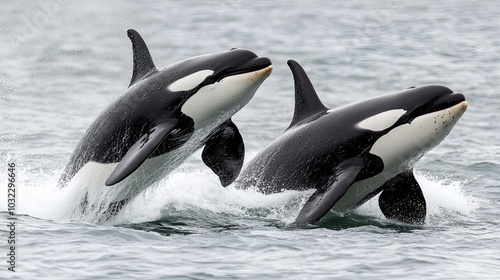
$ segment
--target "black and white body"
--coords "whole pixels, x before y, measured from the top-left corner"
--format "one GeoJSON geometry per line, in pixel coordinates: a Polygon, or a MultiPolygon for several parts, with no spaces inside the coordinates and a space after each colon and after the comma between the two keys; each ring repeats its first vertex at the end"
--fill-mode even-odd
{"type": "Polygon", "coordinates": [[[316,189],[299,213],[296,223],[313,223],[319,220],[330,210],[341,212],[355,208],[380,192],[379,205],[385,217],[411,223],[424,223],[426,214],[426,203],[419,185],[414,177],[412,169],[417,160],[443,140],[468,107],[464,96],[443,86],[432,85],[417,87],[328,110],[320,101],[306,73],[296,61],[288,61],[295,81],[295,110],[292,122],[286,131],[253,159],[242,172],[237,181],[237,186],[244,188],[254,187],[265,193],[273,193],[285,190],[299,190],[316,189]]]}
{"type": "Polygon", "coordinates": [[[59,181],[59,187],[71,186],[80,190],[81,207],[83,212],[92,211],[96,213],[114,214],[130,199],[152,184],[160,180],[179,165],[190,155],[198,149],[204,146],[202,159],[219,177],[224,187],[234,181],[242,167],[244,155],[244,144],[241,136],[231,117],[249,101],[263,81],[269,76],[272,70],[271,61],[248,50],[234,49],[226,52],[195,57],[178,62],[159,70],[155,67],[145,42],[135,30],[128,30],[128,35],[132,42],[133,50],[133,75],[128,89],[112,104],[105,109],[90,126],[74,151],[59,181]]]}

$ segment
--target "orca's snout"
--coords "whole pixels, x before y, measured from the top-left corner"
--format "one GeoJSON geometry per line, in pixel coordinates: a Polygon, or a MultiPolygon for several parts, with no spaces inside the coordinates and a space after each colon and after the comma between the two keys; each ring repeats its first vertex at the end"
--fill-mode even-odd
{"type": "Polygon", "coordinates": [[[441,107],[451,107],[461,103],[465,103],[465,109],[467,108],[465,96],[463,94],[459,93],[452,93],[454,92],[447,94],[440,97],[435,101],[435,105],[441,107]]]}
{"type": "Polygon", "coordinates": [[[465,100],[463,101],[456,106],[458,106],[458,110],[463,111],[461,112],[465,112],[466,111],[468,107],[468,104],[465,100]]]}
{"type": "Polygon", "coordinates": [[[213,76],[217,82],[226,77],[253,72],[265,72],[270,73],[270,70],[272,70],[272,63],[270,59],[266,57],[260,57],[252,51],[244,49],[232,48],[231,50],[224,53],[217,63],[220,69],[215,71],[213,76]],[[267,71],[260,71],[265,69],[267,71]]]}
{"type": "Polygon", "coordinates": [[[426,86],[412,87],[408,88],[411,94],[412,101],[417,103],[421,103],[420,106],[424,109],[419,112],[421,113],[432,112],[441,110],[456,106],[461,103],[466,101],[465,96],[461,93],[456,93],[451,89],[445,86],[439,85],[424,85],[426,86]]]}
{"type": "Polygon", "coordinates": [[[273,65],[270,59],[266,57],[258,57],[253,60],[249,62],[247,66],[251,69],[258,70],[266,68],[273,65]]]}

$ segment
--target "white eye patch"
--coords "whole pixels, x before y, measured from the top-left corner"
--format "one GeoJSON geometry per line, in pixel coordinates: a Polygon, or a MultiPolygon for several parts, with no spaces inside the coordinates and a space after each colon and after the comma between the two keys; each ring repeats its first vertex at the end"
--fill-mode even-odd
{"type": "Polygon", "coordinates": [[[174,92],[181,91],[188,91],[193,89],[206,79],[205,78],[213,74],[215,72],[212,70],[203,70],[196,72],[180,79],[176,81],[169,85],[167,89],[170,91],[174,92]]]}
{"type": "Polygon", "coordinates": [[[402,115],[406,113],[406,110],[400,109],[396,109],[383,112],[368,118],[358,123],[358,127],[369,130],[376,131],[381,131],[386,129],[390,127],[397,122],[397,121],[402,115]]]}

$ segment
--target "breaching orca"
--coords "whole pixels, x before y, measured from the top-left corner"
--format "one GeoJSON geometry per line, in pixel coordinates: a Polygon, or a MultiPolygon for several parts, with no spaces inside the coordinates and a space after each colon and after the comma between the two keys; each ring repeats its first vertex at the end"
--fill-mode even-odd
{"type": "Polygon", "coordinates": [[[329,110],[321,102],[304,70],[297,62],[290,60],[288,64],[292,71],[295,83],[295,111],[291,124],[283,134],[266,148],[257,154],[242,172],[236,183],[239,188],[254,187],[266,194],[280,192],[284,190],[316,190],[305,204],[296,219],[296,223],[313,223],[319,220],[330,210],[343,211],[355,208],[380,192],[379,203],[381,210],[386,217],[410,223],[424,223],[426,214],[426,202],[420,187],[415,178],[412,171],[415,162],[444,139],[467,108],[464,96],[443,86],[433,85],[409,88],[405,90],[329,110]]]}
{"type": "Polygon", "coordinates": [[[136,30],[127,30],[133,47],[133,75],[128,89],[113,103],[104,110],[90,126],[74,151],[58,183],[60,187],[71,186],[81,189],[81,212],[92,211],[109,215],[116,213],[126,202],[153,183],[161,179],[174,169],[196,150],[204,146],[202,157],[204,162],[219,176],[221,183],[225,186],[233,182],[241,170],[244,157],[244,144],[241,136],[231,117],[249,101],[263,81],[269,76],[272,70],[271,61],[267,58],[258,56],[249,50],[233,49],[222,53],[199,56],[175,63],[161,70],[156,69],[145,42],[136,30]]]}

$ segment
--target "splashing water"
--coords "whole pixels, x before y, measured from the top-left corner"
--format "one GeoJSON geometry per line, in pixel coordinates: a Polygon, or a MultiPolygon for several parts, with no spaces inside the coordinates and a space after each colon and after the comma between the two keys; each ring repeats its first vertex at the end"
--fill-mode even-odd
{"type": "MultiPolygon", "coordinates": [[[[438,179],[430,175],[417,173],[416,171],[415,176],[420,185],[426,200],[427,210],[426,225],[431,226],[438,225],[449,222],[448,219],[452,219],[457,216],[466,216],[472,214],[479,206],[479,199],[471,196],[463,192],[464,182],[454,181],[450,179],[438,179]]],[[[383,219],[384,217],[378,206],[378,195],[357,209],[356,211],[361,214],[383,219]]]]}
{"type": "MultiPolygon", "coordinates": [[[[115,217],[101,223],[115,225],[141,223],[149,221],[189,221],[193,224],[219,224],[230,223],[242,219],[253,219],[269,221],[274,221],[281,224],[288,224],[292,223],[303,205],[313,191],[288,191],[276,194],[266,195],[251,189],[243,190],[237,189],[232,186],[222,189],[216,176],[208,170],[198,171],[192,171],[180,169],[131,200],[115,217]]],[[[69,209],[73,208],[77,190],[66,188],[60,189],[56,187],[59,176],[59,172],[48,173],[42,170],[31,174],[20,174],[20,177],[38,179],[22,182],[19,189],[19,201],[17,212],[44,219],[59,220],[72,220],[76,218],[69,209]]],[[[417,174],[417,179],[421,186],[427,201],[427,225],[431,226],[446,223],[454,217],[470,215],[479,205],[479,200],[462,192],[463,182],[454,181],[450,179],[440,180],[427,176],[417,174]]],[[[385,219],[378,207],[378,196],[353,211],[358,214],[380,220],[385,219]]],[[[96,219],[88,215],[83,215],[75,219],[80,221],[96,223],[96,219]]],[[[3,199],[0,203],[0,210],[8,209],[6,203],[3,199]]]]}

